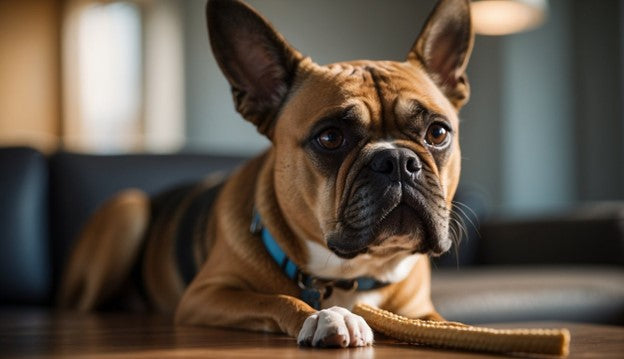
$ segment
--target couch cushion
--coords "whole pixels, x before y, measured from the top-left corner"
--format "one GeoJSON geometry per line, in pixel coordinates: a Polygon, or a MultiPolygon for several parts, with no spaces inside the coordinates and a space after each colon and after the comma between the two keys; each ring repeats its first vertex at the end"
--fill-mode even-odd
{"type": "Polygon", "coordinates": [[[119,191],[129,188],[139,188],[151,194],[155,194],[170,187],[198,180],[215,171],[230,171],[242,162],[244,158],[187,154],[148,155],[92,155],[60,153],[51,158],[50,163],[51,230],[52,228],[54,281],[56,285],[72,243],[87,219],[104,201],[119,191]]]}
{"type": "Polygon", "coordinates": [[[624,265],[624,202],[601,202],[585,205],[572,212],[551,217],[545,216],[516,220],[497,220],[484,223],[480,229],[482,235],[479,242],[477,263],[488,265],[516,265],[569,264],[624,265]]]}
{"type": "Polygon", "coordinates": [[[32,149],[24,148],[1,148],[0,153],[0,298],[1,304],[43,304],[48,301],[50,290],[50,261],[48,249],[48,219],[47,215],[48,193],[48,170],[46,158],[40,153],[32,149]]]}

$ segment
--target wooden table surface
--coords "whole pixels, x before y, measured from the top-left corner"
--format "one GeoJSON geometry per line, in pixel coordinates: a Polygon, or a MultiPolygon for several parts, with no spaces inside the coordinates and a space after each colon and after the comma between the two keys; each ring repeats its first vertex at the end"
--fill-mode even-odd
{"type": "MultiPolygon", "coordinates": [[[[45,311],[1,310],[0,315],[0,358],[199,358],[403,358],[464,358],[501,357],[493,355],[450,351],[418,347],[399,343],[378,336],[375,347],[346,349],[299,349],[294,339],[282,335],[197,327],[174,327],[168,319],[155,316],[111,313],[92,315],[85,315],[73,313],[53,313],[45,311]]],[[[570,358],[624,358],[624,327],[549,322],[545,323],[520,323],[491,325],[498,328],[541,327],[567,327],[572,334],[570,358]]]]}

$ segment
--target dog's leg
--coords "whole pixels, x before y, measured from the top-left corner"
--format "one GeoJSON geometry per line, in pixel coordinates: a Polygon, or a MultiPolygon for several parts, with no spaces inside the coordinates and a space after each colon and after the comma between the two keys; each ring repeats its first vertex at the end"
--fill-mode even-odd
{"type": "Polygon", "coordinates": [[[331,347],[363,346],[372,344],[373,338],[372,331],[362,318],[343,308],[337,307],[316,311],[301,300],[287,295],[270,295],[247,291],[224,288],[196,288],[184,294],[177,311],[175,320],[177,324],[190,325],[211,325],[244,329],[278,332],[282,332],[297,338],[298,344],[331,347]]]}
{"type": "Polygon", "coordinates": [[[96,309],[98,305],[104,302],[116,293],[129,276],[139,251],[149,219],[149,198],[143,192],[136,190],[127,190],[105,203],[87,223],[78,240],[71,254],[62,279],[58,299],[59,307],[84,311],[96,309]]]}
{"type": "Polygon", "coordinates": [[[292,336],[296,336],[307,317],[317,312],[304,302],[291,296],[286,295],[264,294],[244,290],[213,286],[195,287],[191,283],[191,288],[185,292],[178,306],[175,317],[176,324],[191,325],[208,325],[274,332],[283,332],[292,336]]]}

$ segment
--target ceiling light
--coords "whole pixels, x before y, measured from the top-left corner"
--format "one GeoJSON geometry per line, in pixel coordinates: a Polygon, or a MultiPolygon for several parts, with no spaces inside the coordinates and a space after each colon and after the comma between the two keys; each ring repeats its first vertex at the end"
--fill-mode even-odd
{"type": "Polygon", "coordinates": [[[544,22],[547,16],[547,11],[548,7],[547,0],[481,0],[471,2],[472,19],[475,32],[482,35],[504,35],[527,31],[536,28],[544,22]]]}

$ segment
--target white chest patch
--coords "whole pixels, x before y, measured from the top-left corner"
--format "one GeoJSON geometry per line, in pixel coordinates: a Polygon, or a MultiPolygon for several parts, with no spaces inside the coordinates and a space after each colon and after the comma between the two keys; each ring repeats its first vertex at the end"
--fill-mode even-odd
{"type": "Polygon", "coordinates": [[[362,276],[369,276],[381,281],[394,283],[405,279],[416,263],[420,256],[419,254],[399,253],[385,258],[374,257],[368,254],[363,254],[351,259],[344,259],[337,256],[328,249],[315,242],[309,241],[305,241],[309,256],[307,264],[302,268],[304,272],[318,277],[327,278],[333,278],[350,279],[362,276]]]}
{"type": "MultiPolygon", "coordinates": [[[[406,278],[420,257],[419,254],[400,253],[386,258],[380,258],[365,254],[359,255],[352,259],[344,259],[337,256],[328,249],[314,242],[306,241],[309,256],[307,265],[302,270],[311,275],[324,278],[337,278],[350,279],[362,276],[372,277],[385,282],[398,282],[406,278]]],[[[350,309],[359,301],[376,307],[380,306],[383,297],[378,290],[366,291],[348,291],[335,288],[331,296],[322,302],[322,308],[329,308],[333,306],[339,306],[350,309]]]]}

